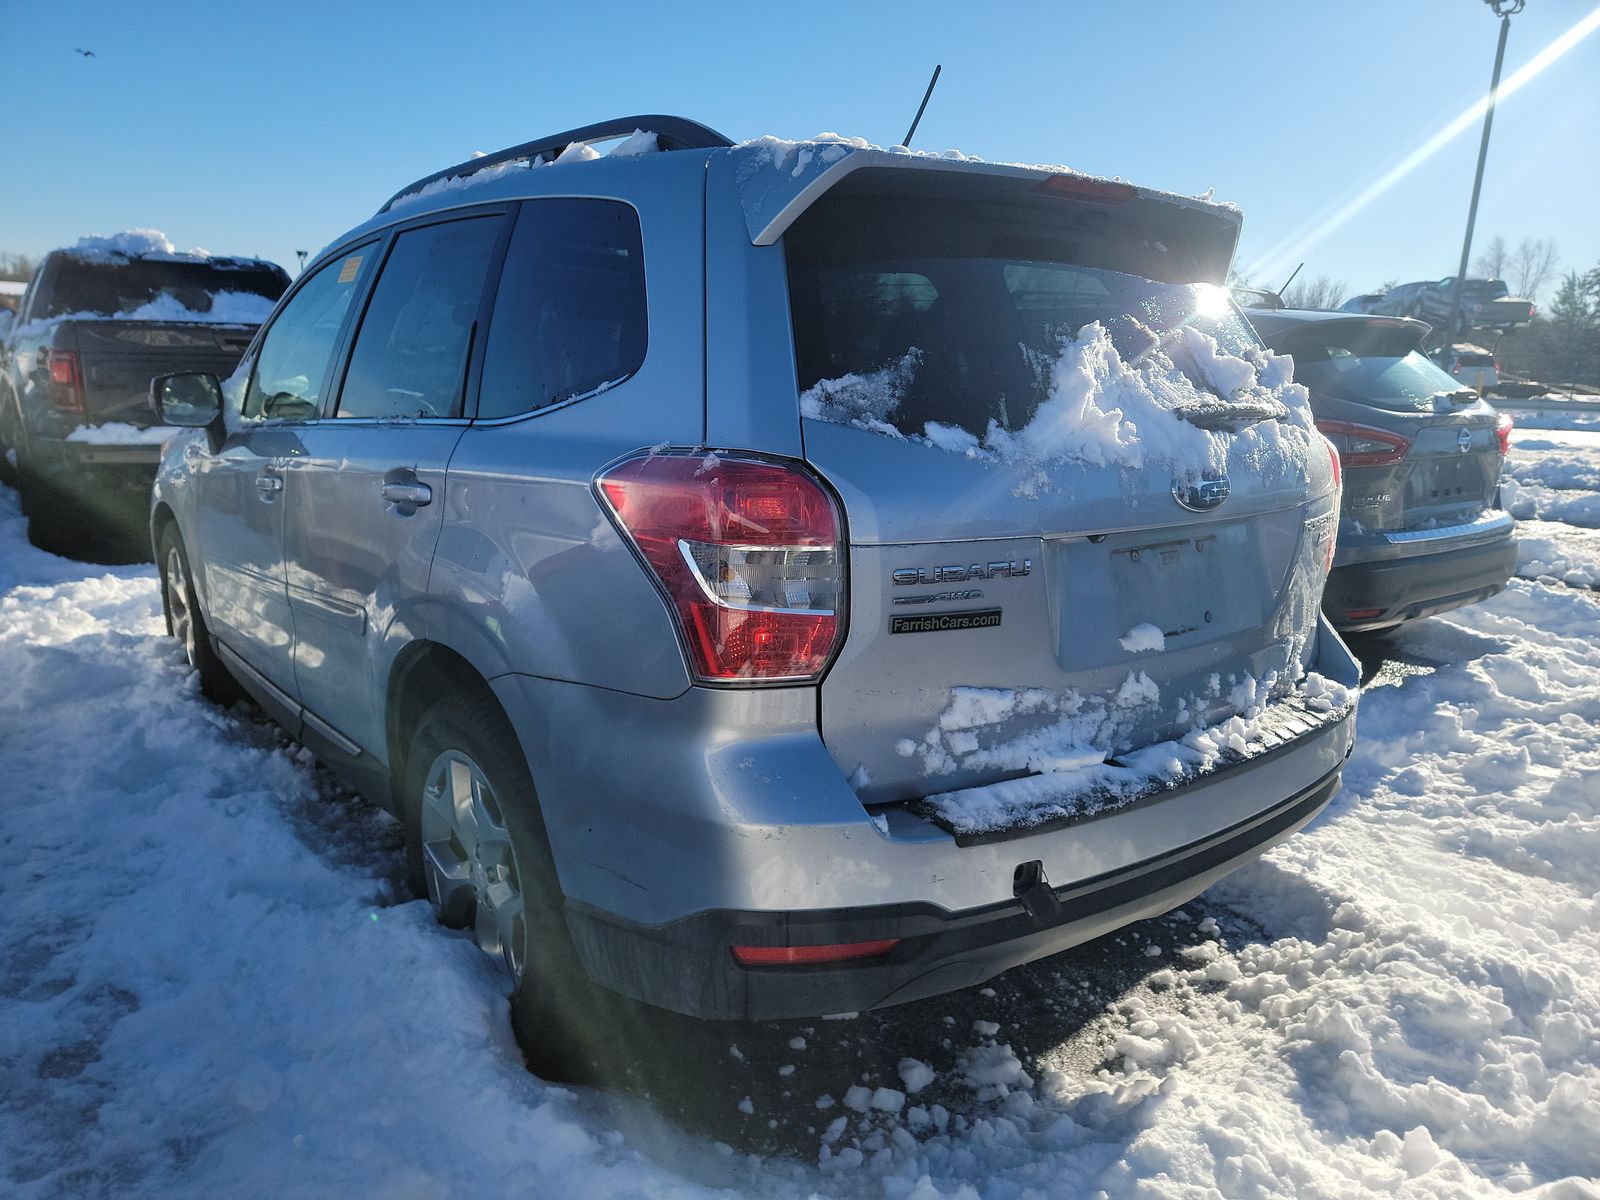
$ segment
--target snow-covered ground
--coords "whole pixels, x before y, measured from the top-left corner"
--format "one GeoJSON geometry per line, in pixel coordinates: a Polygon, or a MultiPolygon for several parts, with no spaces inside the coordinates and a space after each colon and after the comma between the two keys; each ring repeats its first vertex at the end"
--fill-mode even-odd
{"type": "MultiPolygon", "coordinates": [[[[203,701],[162,630],[153,571],[66,563],[27,546],[12,492],[0,495],[0,905],[0,1193],[10,1197],[362,1197],[853,1196],[879,1200],[1043,1196],[1600,1196],[1600,593],[1520,579],[1491,602],[1418,624],[1396,636],[1362,700],[1358,742],[1340,798],[1314,826],[1180,911],[967,992],[851,1020],[734,1027],[681,1023],[634,1046],[650,1084],[626,1092],[551,1086],[526,1073],[510,1037],[503,981],[466,938],[440,929],[403,884],[394,828],[243,708],[226,713],[203,701]]],[[[1541,450],[1523,433],[1511,467],[1520,483],[1600,500],[1571,442],[1541,450]]]]}

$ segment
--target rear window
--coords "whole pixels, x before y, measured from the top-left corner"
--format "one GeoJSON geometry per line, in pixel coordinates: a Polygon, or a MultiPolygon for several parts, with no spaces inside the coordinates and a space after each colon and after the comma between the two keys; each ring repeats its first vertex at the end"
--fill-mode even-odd
{"type": "Polygon", "coordinates": [[[35,318],[48,318],[83,312],[107,316],[127,316],[149,308],[153,320],[169,314],[195,314],[219,319],[235,312],[248,323],[263,320],[290,282],[281,268],[266,262],[238,265],[146,259],[98,262],[63,255],[51,272],[36,303],[35,318]]]}
{"type": "Polygon", "coordinates": [[[1487,368],[1495,366],[1493,358],[1487,354],[1463,354],[1458,357],[1457,362],[1458,367],[1480,367],[1487,368]]]}
{"type": "Polygon", "coordinates": [[[1279,341],[1278,348],[1294,357],[1296,381],[1307,387],[1314,396],[1357,402],[1398,411],[1416,411],[1430,408],[1434,395],[1459,391],[1462,384],[1414,349],[1418,337],[1413,329],[1354,324],[1326,329],[1311,328],[1279,341]]]}
{"type": "MultiPolygon", "coordinates": [[[[1056,222],[1046,210],[947,201],[851,197],[823,199],[785,236],[799,386],[803,394],[821,384],[832,398],[847,392],[863,419],[916,435],[930,423],[957,427],[981,438],[991,424],[1009,432],[1025,427],[1048,394],[1062,346],[1093,322],[1104,326],[1123,361],[1135,363],[1184,325],[1209,334],[1226,354],[1244,357],[1261,345],[1222,287],[1155,282],[1137,272],[1166,252],[1132,233],[1086,228],[1080,212],[1056,222]]],[[[1210,386],[1197,372],[1190,376],[1202,389],[1210,386]]]]}

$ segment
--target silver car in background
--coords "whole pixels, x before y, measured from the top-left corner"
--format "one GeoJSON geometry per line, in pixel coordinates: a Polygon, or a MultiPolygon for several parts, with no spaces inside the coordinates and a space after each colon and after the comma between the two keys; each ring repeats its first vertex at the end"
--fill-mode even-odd
{"type": "Polygon", "coordinates": [[[1182,903],[1315,817],[1334,795],[1353,735],[1357,665],[1318,614],[1338,509],[1337,460],[1220,284],[1239,234],[1237,210],[1084,176],[831,142],[740,144],[678,117],[635,117],[541,139],[420,180],[312,261],[260,334],[230,387],[200,374],[157,378],[151,396],[169,421],[195,427],[167,449],[151,517],[170,625],[213,694],[239,683],[292,734],[406,825],[415,877],[445,923],[466,926],[512,973],[514,1023],[531,1058],[596,1034],[603,989],[701,1018],[807,1017],[899,1003],[967,986],[1182,903]],[[1139,440],[1124,412],[1154,381],[1190,402],[1152,410],[1139,440]],[[1181,470],[1152,439],[1154,431],[1210,464],[1181,470]],[[1129,397],[1115,413],[1093,407],[1113,385],[1129,397]],[[627,137],[604,158],[587,145],[627,137]]]}

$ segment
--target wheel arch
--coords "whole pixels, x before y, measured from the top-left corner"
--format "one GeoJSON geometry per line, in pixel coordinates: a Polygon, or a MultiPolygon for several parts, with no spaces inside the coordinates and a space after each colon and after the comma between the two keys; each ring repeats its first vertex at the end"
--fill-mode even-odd
{"type": "Polygon", "coordinates": [[[409,642],[396,656],[390,668],[385,696],[385,739],[397,815],[407,816],[401,809],[408,804],[406,781],[411,768],[408,753],[412,737],[423,714],[434,700],[451,693],[479,695],[491,700],[510,724],[510,719],[487,680],[467,658],[447,645],[436,641],[421,639],[409,642]]]}

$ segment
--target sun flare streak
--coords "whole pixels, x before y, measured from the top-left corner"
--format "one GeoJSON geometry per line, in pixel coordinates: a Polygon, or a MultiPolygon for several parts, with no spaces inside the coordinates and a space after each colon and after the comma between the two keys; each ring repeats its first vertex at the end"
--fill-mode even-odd
{"type": "MultiPolygon", "coordinates": [[[[1478,125],[1490,103],[1487,93],[1346,203],[1327,209],[1291,232],[1258,258],[1248,274],[1272,277],[1291,264],[1302,260],[1307,252],[1378,199],[1429,158],[1462,133],[1478,125]]],[[[1600,27],[1600,5],[1577,22],[1499,84],[1498,102],[1504,102],[1600,27]]]]}

